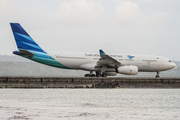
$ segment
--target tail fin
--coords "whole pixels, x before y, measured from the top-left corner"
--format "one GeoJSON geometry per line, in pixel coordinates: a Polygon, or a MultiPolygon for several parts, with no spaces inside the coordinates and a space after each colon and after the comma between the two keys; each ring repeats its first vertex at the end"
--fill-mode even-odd
{"type": "Polygon", "coordinates": [[[32,39],[29,35],[22,27],[19,23],[10,23],[13,33],[18,49],[19,50],[27,50],[40,52],[47,53],[45,52],[44,52],[40,46],[32,39]]]}

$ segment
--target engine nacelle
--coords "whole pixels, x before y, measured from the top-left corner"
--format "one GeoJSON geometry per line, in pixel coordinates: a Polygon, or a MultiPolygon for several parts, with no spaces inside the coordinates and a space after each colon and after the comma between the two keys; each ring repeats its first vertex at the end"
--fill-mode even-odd
{"type": "Polygon", "coordinates": [[[136,75],[138,72],[138,67],[136,66],[122,66],[117,68],[117,73],[128,75],[136,75]]]}
{"type": "Polygon", "coordinates": [[[106,75],[109,76],[116,76],[117,73],[115,72],[106,72],[106,75]]]}

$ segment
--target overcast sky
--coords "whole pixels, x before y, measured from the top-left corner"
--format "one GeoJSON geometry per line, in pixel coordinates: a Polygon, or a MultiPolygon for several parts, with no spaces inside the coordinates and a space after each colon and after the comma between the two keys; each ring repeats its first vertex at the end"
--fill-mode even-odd
{"type": "Polygon", "coordinates": [[[100,48],[101,49],[108,53],[131,54],[138,54],[159,55],[175,60],[180,60],[180,6],[180,0],[128,0],[130,1],[122,0],[0,0],[0,55],[7,54],[11,55],[13,51],[17,49],[9,23],[11,22],[16,23],[20,23],[23,27],[38,44],[46,51],[57,51],[80,52],[98,53],[100,48]]]}

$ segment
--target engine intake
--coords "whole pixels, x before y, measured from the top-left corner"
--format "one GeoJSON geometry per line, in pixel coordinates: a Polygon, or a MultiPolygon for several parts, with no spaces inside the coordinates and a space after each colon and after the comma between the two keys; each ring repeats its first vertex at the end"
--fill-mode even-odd
{"type": "Polygon", "coordinates": [[[122,66],[117,68],[117,73],[128,75],[136,75],[138,72],[138,67],[136,66],[122,66]]]}

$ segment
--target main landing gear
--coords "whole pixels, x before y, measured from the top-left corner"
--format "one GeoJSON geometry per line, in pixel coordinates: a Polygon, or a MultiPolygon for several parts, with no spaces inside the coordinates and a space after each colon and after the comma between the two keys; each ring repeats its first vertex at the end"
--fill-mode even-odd
{"type": "Polygon", "coordinates": [[[85,74],[84,77],[107,77],[106,73],[101,74],[100,72],[96,72],[96,75],[94,74],[93,73],[91,70],[90,74],[85,74]]]}
{"type": "Polygon", "coordinates": [[[97,75],[93,74],[92,70],[90,73],[91,74],[85,74],[84,77],[95,77],[97,75]]]}
{"type": "Polygon", "coordinates": [[[104,73],[103,72],[102,77],[106,77],[108,76],[104,73]]]}
{"type": "Polygon", "coordinates": [[[161,77],[159,75],[159,71],[157,71],[156,79],[157,78],[161,77]]]}

